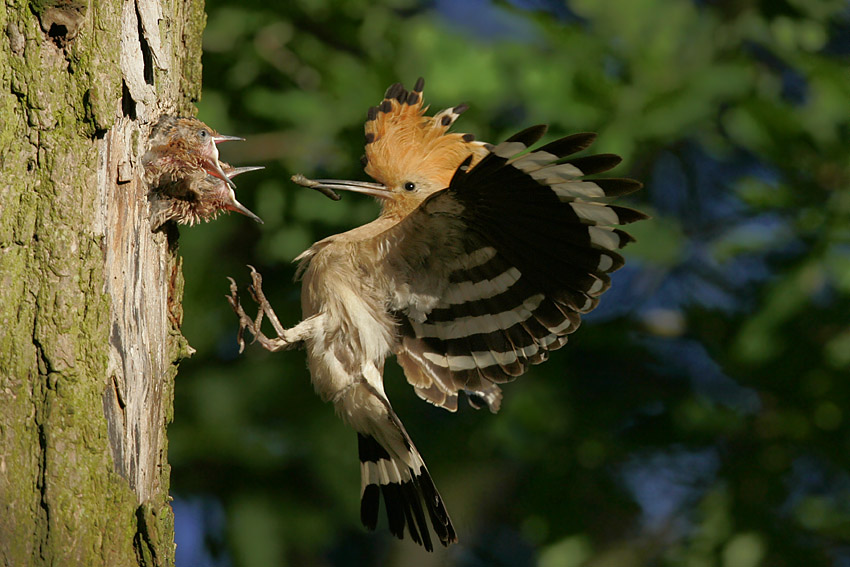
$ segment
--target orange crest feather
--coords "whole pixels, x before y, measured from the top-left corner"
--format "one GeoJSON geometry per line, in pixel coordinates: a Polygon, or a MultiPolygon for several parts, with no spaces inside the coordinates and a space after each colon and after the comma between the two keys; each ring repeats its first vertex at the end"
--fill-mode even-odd
{"type": "Polygon", "coordinates": [[[404,183],[411,174],[425,178],[443,187],[447,187],[458,166],[472,153],[472,166],[486,154],[489,144],[475,141],[473,134],[447,133],[454,121],[469,106],[462,104],[442,111],[433,116],[425,116],[428,107],[423,106],[422,92],[424,81],[421,77],[409,93],[399,82],[389,87],[380,106],[370,108],[365,126],[366,139],[365,156],[365,172],[377,181],[391,187],[404,183]]]}

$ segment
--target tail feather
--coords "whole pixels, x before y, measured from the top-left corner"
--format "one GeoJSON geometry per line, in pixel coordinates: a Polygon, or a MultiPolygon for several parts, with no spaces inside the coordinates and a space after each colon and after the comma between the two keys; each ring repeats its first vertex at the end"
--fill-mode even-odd
{"type": "Polygon", "coordinates": [[[376,529],[378,517],[380,497],[380,487],[376,484],[367,484],[364,488],[361,497],[361,521],[365,527],[371,531],[376,529]]]}
{"type": "Polygon", "coordinates": [[[425,517],[426,508],[435,533],[441,544],[445,546],[458,540],[447,511],[424,463],[402,427],[397,430],[403,435],[408,449],[408,455],[392,456],[376,438],[370,435],[358,433],[358,442],[362,473],[361,520],[368,529],[375,530],[382,494],[387,515],[390,533],[403,540],[406,525],[412,540],[429,551],[433,550],[430,532],[425,517]]]}
{"type": "Polygon", "coordinates": [[[417,543],[421,544],[427,549],[432,547],[430,535],[418,492],[412,483],[402,484],[405,500],[412,505],[406,510],[413,513],[413,516],[407,515],[408,528],[412,539],[417,543]]]}
{"type": "Polygon", "coordinates": [[[423,467],[424,474],[420,478],[419,489],[426,503],[432,525],[438,537],[444,546],[453,542],[457,542],[457,536],[451,521],[443,504],[442,499],[426,469],[423,467]]]}

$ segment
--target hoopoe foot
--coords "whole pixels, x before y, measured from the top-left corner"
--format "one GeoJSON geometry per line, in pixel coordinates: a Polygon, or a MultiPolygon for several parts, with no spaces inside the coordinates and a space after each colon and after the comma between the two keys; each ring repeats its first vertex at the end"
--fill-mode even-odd
{"type": "Polygon", "coordinates": [[[252,342],[257,342],[264,348],[272,352],[297,348],[299,343],[287,341],[283,336],[285,331],[273,309],[263,293],[262,286],[262,277],[253,266],[249,266],[251,271],[252,283],[248,288],[252,298],[258,304],[258,312],[254,319],[249,317],[242,306],[239,298],[237,284],[233,278],[227,278],[230,282],[230,294],[226,297],[232,308],[239,319],[239,329],[237,335],[237,341],[239,345],[239,352],[242,353],[245,347],[244,331],[247,329],[254,337],[252,342]],[[269,338],[262,332],[261,327],[264,316],[267,316],[278,336],[274,338],[269,338]]]}

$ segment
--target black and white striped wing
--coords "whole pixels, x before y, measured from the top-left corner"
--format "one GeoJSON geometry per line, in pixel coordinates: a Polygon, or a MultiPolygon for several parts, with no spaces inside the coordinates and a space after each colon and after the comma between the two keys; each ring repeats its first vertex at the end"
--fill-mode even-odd
{"type": "Polygon", "coordinates": [[[498,145],[474,167],[460,166],[448,188],[431,196],[398,227],[408,224],[406,249],[417,247],[410,238],[433,239],[435,231],[459,241],[431,248],[431,261],[418,260],[422,270],[408,281],[411,299],[434,291],[434,273],[440,273],[437,297],[423,310],[422,301],[398,305],[401,337],[396,356],[420,397],[452,411],[457,407],[457,391],[465,391],[474,407],[488,406],[494,413],[499,407],[502,392],[496,384],[512,380],[565,344],[568,336],[579,326],[581,314],[591,311],[610,284],[609,274],[622,266],[624,259],[616,251],[634,239],[616,226],[647,218],[636,210],[608,204],[609,198],[638,190],[642,184],[630,179],[588,179],[584,176],[609,170],[621,160],[610,154],[563,159],[591,145],[595,134],[578,134],[562,138],[534,151],[523,153],[546,132],[545,125],[529,128],[498,145]]]}

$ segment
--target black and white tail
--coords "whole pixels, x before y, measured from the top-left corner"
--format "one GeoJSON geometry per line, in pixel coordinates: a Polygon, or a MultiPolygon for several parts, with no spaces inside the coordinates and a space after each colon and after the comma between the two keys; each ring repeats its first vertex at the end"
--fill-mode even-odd
{"type": "Polygon", "coordinates": [[[427,513],[436,536],[443,546],[457,542],[457,536],[447,511],[420,454],[411,441],[399,420],[393,413],[389,415],[390,426],[397,429],[396,434],[401,433],[404,447],[388,450],[372,435],[358,433],[358,445],[361,464],[361,521],[369,530],[374,530],[377,524],[381,496],[383,496],[390,532],[402,540],[406,526],[412,540],[432,552],[433,546],[425,515],[427,513]],[[389,451],[405,453],[392,456],[389,451]]]}

